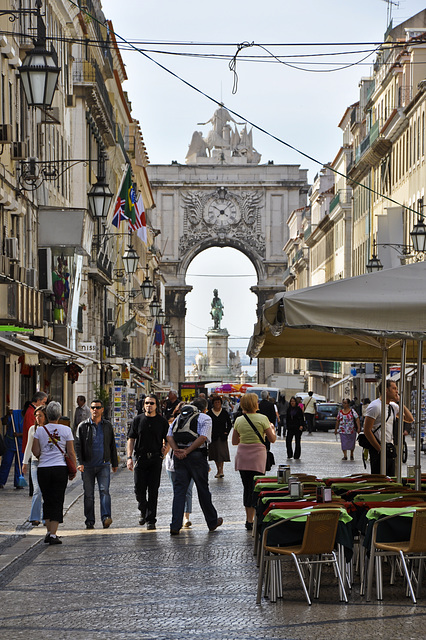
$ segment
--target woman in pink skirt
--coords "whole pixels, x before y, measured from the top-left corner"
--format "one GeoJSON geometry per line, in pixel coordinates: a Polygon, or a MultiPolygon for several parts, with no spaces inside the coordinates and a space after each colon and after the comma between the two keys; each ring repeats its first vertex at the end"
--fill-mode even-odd
{"type": "Polygon", "coordinates": [[[335,435],[339,431],[343,456],[342,460],[347,460],[347,451],[350,450],[351,454],[350,459],[354,461],[354,452],[356,441],[356,436],[361,430],[359,417],[356,411],[350,407],[350,399],[343,399],[342,408],[337,415],[335,429],[335,435]]]}

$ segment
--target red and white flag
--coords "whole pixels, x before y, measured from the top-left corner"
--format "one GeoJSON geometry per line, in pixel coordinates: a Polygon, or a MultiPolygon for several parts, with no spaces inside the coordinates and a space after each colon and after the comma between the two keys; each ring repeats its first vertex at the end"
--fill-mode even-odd
{"type": "Polygon", "coordinates": [[[146,218],[142,196],[140,195],[135,205],[135,211],[136,219],[134,225],[130,220],[129,224],[129,228],[137,233],[138,237],[147,245],[147,239],[146,218]]]}

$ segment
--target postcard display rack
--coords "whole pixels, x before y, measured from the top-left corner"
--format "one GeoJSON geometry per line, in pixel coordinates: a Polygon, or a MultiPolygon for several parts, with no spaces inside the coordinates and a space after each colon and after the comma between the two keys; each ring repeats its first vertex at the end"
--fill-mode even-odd
{"type": "MultiPolygon", "coordinates": [[[[421,441],[422,443],[421,450],[426,453],[426,391],[424,388],[421,392],[421,413],[420,417],[421,421],[421,441]]],[[[411,394],[411,409],[414,419],[416,420],[417,394],[417,390],[413,390],[411,394]]]]}
{"type": "Polygon", "coordinates": [[[117,448],[125,450],[126,446],[127,434],[129,426],[136,414],[136,393],[134,389],[115,384],[110,390],[111,400],[110,406],[112,407],[112,418],[117,448]]]}

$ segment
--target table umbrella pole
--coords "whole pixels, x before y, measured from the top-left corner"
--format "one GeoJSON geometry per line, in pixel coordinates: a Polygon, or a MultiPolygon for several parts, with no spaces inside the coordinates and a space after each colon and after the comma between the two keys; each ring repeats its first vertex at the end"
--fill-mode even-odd
{"type": "Polygon", "coordinates": [[[420,460],[421,448],[421,415],[422,401],[423,379],[423,341],[419,339],[418,346],[417,375],[417,391],[416,414],[416,428],[415,451],[415,491],[421,491],[421,464],[420,460]]]}
{"type": "Polygon", "coordinates": [[[380,470],[381,474],[386,475],[386,400],[387,366],[387,354],[386,341],[383,339],[382,352],[382,370],[381,393],[381,441],[380,464],[380,470]]]}

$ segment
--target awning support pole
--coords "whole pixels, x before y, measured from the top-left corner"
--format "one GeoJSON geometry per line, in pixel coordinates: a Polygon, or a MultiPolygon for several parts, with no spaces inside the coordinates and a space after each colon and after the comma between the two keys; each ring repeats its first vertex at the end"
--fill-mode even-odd
{"type": "Polygon", "coordinates": [[[403,443],[403,427],[404,423],[403,408],[405,404],[406,380],[405,372],[406,370],[406,355],[407,341],[403,339],[402,343],[400,385],[400,401],[399,414],[398,427],[397,470],[396,478],[398,483],[401,483],[402,475],[402,465],[403,443]]]}

